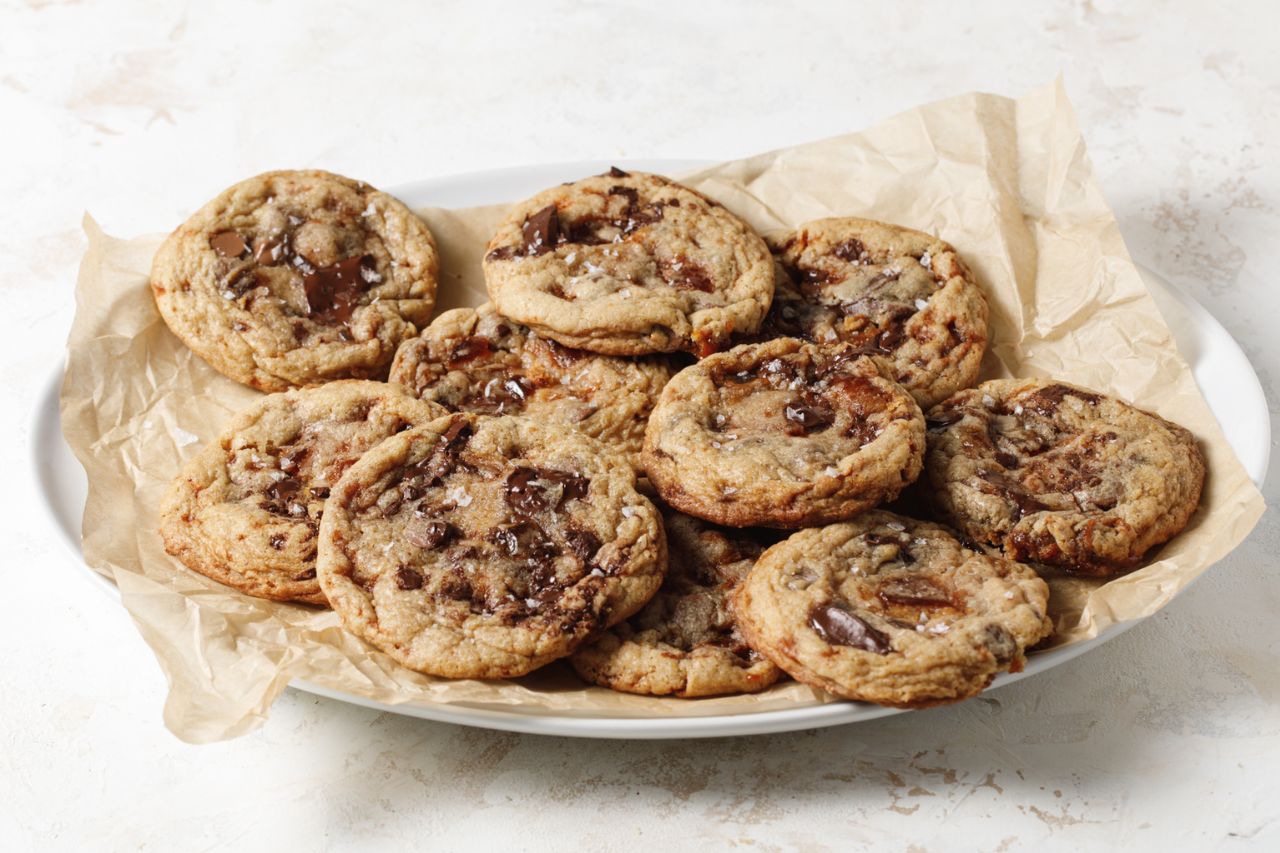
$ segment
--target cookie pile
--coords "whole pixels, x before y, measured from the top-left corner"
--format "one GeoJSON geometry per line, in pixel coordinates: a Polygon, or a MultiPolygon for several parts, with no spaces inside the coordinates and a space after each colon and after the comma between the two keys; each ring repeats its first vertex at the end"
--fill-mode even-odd
{"type": "Polygon", "coordinates": [[[482,266],[491,303],[432,316],[438,277],[437,249],[425,224],[397,200],[360,182],[318,171],[267,173],[227,189],[177,229],[157,252],[150,281],[159,311],[173,332],[219,372],[268,393],[236,418],[177,475],[160,511],[164,547],[191,569],[254,596],[332,607],[346,628],[408,668],[448,678],[512,678],[563,658],[587,681],[627,692],[691,697],[760,691],[788,676],[843,697],[909,708],[972,697],[1050,633],[1046,572],[1103,577],[1138,565],[1186,524],[1198,504],[1205,464],[1188,431],[1110,397],[1043,378],[976,383],[987,340],[987,301],[953,247],[933,235],[849,217],[808,223],[770,245],[716,201],[664,178],[616,169],[543,192],[512,208],[487,245],[482,266]],[[932,521],[883,509],[909,489],[932,521]]]}

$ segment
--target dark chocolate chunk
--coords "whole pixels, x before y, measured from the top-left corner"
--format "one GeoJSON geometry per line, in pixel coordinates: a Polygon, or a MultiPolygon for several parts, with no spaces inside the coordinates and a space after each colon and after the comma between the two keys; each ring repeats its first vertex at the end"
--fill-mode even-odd
{"type": "Polygon", "coordinates": [[[523,251],[526,256],[536,256],[551,250],[555,245],[559,236],[559,221],[557,208],[553,205],[548,205],[525,220],[522,231],[523,241],[523,251]]]}
{"type": "Polygon", "coordinates": [[[818,606],[811,611],[809,622],[814,631],[825,641],[832,644],[847,646],[882,655],[886,655],[893,651],[889,637],[837,602],[818,606]]]}
{"type": "Polygon", "coordinates": [[[830,405],[820,398],[812,397],[795,401],[785,407],[786,430],[789,435],[801,436],[824,430],[834,422],[835,417],[834,412],[830,405]]]}
{"type": "Polygon", "coordinates": [[[292,577],[294,581],[304,581],[316,579],[316,568],[310,568],[292,577]]]}
{"type": "Polygon", "coordinates": [[[271,547],[276,550],[283,550],[287,539],[286,535],[282,534],[273,534],[269,539],[270,548],[271,547]]]}
{"type": "Polygon", "coordinates": [[[864,245],[857,238],[849,238],[835,247],[832,252],[836,257],[849,262],[853,262],[858,261],[866,250],[864,245]]]}
{"type": "Polygon", "coordinates": [[[301,487],[300,481],[292,477],[286,477],[272,482],[266,489],[266,494],[273,499],[278,500],[286,500],[290,499],[297,494],[301,487]]]}
{"type": "Polygon", "coordinates": [[[450,354],[447,364],[450,370],[458,369],[470,363],[487,356],[492,352],[492,341],[482,336],[471,336],[461,340],[455,344],[450,354]]]}
{"type": "Polygon", "coordinates": [[[225,258],[236,259],[240,258],[248,252],[249,246],[241,235],[233,231],[223,231],[212,236],[209,241],[211,246],[217,254],[225,258]]]}
{"type": "Polygon", "coordinates": [[[600,541],[596,535],[590,531],[577,528],[570,528],[565,531],[565,539],[570,549],[581,561],[585,565],[589,564],[601,545],[600,541]]]}
{"type": "Polygon", "coordinates": [[[659,263],[659,271],[665,283],[678,290],[694,290],[702,292],[712,292],[714,286],[710,276],[703,267],[685,258],[680,258],[659,263]]]}
{"type": "Polygon", "coordinates": [[[443,544],[452,536],[453,529],[446,521],[434,520],[424,523],[412,523],[405,528],[405,538],[412,544],[425,549],[433,549],[443,544]]]}
{"type": "Polygon", "coordinates": [[[881,584],[877,591],[877,596],[887,604],[898,604],[922,608],[945,607],[953,607],[954,603],[950,595],[930,579],[920,575],[907,575],[892,578],[881,584]]]}
{"type": "Polygon", "coordinates": [[[395,576],[397,587],[402,590],[415,590],[422,587],[424,580],[422,574],[415,570],[406,566],[402,566],[397,569],[395,576]]]}
{"type": "Polygon", "coordinates": [[[948,427],[960,421],[964,416],[960,410],[950,409],[932,414],[926,418],[926,426],[928,431],[933,432],[940,432],[944,430],[948,427]]]}
{"type": "Polygon", "coordinates": [[[1098,403],[1102,398],[1098,395],[1078,390],[1062,384],[1054,384],[1036,390],[1022,399],[1023,406],[1045,416],[1051,416],[1055,414],[1065,396],[1073,396],[1087,403],[1094,404],[1098,403]]]}
{"type": "Polygon", "coordinates": [[[317,269],[305,274],[303,282],[310,315],[323,322],[345,323],[351,318],[360,296],[365,290],[367,283],[362,269],[372,269],[373,258],[365,255],[348,258],[326,267],[317,269]]]}
{"type": "Polygon", "coordinates": [[[615,166],[611,166],[606,176],[617,178],[624,178],[629,177],[629,173],[622,170],[615,166]]]}

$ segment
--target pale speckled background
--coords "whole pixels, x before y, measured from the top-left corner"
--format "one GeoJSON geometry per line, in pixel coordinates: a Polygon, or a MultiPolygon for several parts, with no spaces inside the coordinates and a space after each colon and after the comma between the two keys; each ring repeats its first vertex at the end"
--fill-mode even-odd
{"type": "MultiPolygon", "coordinates": [[[[818,732],[725,741],[657,743],[591,742],[494,733],[399,718],[289,691],[261,731],[232,743],[191,748],[162,728],[163,678],[121,609],[77,574],[30,495],[28,416],[46,376],[57,367],[70,316],[84,209],[119,236],[166,230],[227,183],[270,167],[321,166],[384,184],[503,165],[628,156],[728,158],[855,129],[914,104],[973,89],[1018,95],[1063,72],[1100,178],[1137,259],[1194,293],[1246,347],[1275,411],[1280,402],[1280,292],[1273,279],[1280,253],[1280,57],[1272,42],[1280,12],[1273,2],[1236,3],[1230,11],[1192,2],[954,4],[951,12],[916,3],[762,3],[487,4],[221,3],[17,3],[0,1],[0,301],[9,316],[0,373],[9,396],[0,463],[21,481],[3,500],[5,613],[0,623],[0,847],[7,849],[558,848],[706,847],[836,849],[867,845],[922,850],[1107,847],[1146,849],[1273,849],[1280,844],[1280,646],[1276,632],[1280,519],[1272,509],[1247,543],[1159,615],[1084,658],[963,705],[818,732]]],[[[1279,453],[1266,494],[1280,500],[1279,453]]]]}

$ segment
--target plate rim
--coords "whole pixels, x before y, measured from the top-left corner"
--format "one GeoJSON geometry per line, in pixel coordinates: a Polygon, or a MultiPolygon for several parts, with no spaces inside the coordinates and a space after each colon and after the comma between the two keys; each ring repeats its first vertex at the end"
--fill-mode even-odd
{"type": "MultiPolygon", "coordinates": [[[[386,712],[461,725],[534,734],[595,738],[658,739],[721,737],[777,733],[854,723],[901,713],[905,710],[842,700],[785,709],[676,717],[583,716],[519,711],[457,703],[390,704],[331,689],[297,677],[288,685],[312,694],[386,712]]],[[[631,170],[685,173],[712,165],[714,161],[679,158],[616,158],[497,168],[429,178],[392,186],[386,191],[400,199],[473,190],[477,184],[527,184],[535,190],[565,176],[589,174],[612,165],[631,170]]],[[[55,508],[56,496],[44,469],[60,441],[69,455],[61,430],[60,389],[66,365],[60,365],[46,382],[29,421],[29,454],[32,478],[39,489],[45,518],[81,570],[95,585],[118,601],[118,590],[113,580],[88,566],[82,555],[80,535],[66,529],[55,508]]],[[[1249,367],[1250,400],[1268,414],[1260,379],[1237,340],[1191,295],[1148,268],[1135,262],[1148,288],[1161,287],[1190,314],[1196,328],[1249,367]]],[[[987,690],[991,691],[1066,663],[1129,630],[1144,618],[1115,623],[1088,641],[1034,655],[1021,673],[1002,673],[987,690]]],[[[1265,478],[1270,456],[1270,416],[1263,420],[1267,440],[1261,442],[1257,458],[1243,459],[1233,444],[1232,449],[1260,489],[1265,478]]],[[[520,196],[519,192],[504,190],[506,199],[520,196]]],[[[415,201],[406,201],[412,207],[426,206],[415,201]]]]}

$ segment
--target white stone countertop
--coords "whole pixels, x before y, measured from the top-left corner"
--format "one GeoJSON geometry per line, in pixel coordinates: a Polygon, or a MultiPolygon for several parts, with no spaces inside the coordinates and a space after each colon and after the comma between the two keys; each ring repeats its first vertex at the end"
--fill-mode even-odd
{"type": "MultiPolygon", "coordinates": [[[[113,235],[166,231],[227,184],[268,168],[320,166],[387,186],[419,178],[510,165],[614,157],[730,158],[857,129],[907,107],[972,89],[1019,95],[1064,73],[1097,171],[1136,258],[1197,296],[1242,344],[1261,376],[1274,413],[1280,402],[1280,242],[1280,7],[1273,2],[893,3],[517,3],[3,2],[0,10],[0,303],[7,318],[0,373],[7,398],[0,463],[19,482],[0,497],[6,541],[0,633],[0,849],[701,849],[711,844],[747,849],[1280,849],[1280,580],[1280,517],[1272,508],[1248,542],[1157,616],[1077,661],[960,705],[809,733],[695,742],[597,742],[489,732],[377,713],[290,690],[261,730],[230,743],[189,747],[162,727],[163,676],[123,610],[81,577],[45,521],[29,471],[30,411],[63,354],[86,209],[113,235]]],[[[1280,454],[1274,454],[1267,496],[1280,503],[1280,454]]]]}

